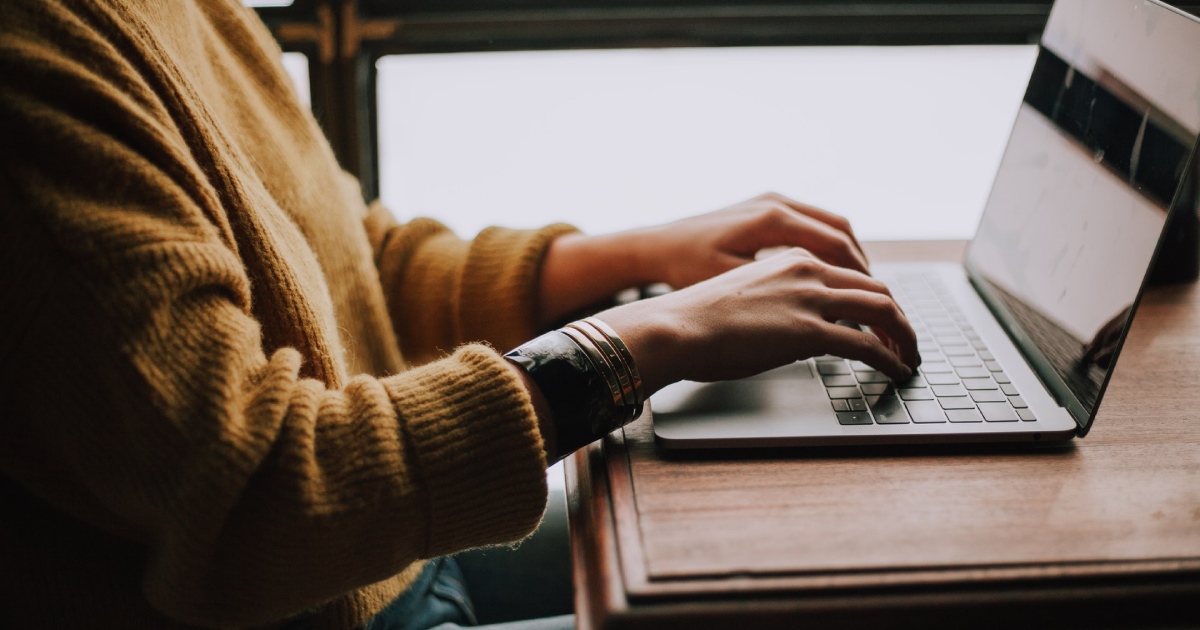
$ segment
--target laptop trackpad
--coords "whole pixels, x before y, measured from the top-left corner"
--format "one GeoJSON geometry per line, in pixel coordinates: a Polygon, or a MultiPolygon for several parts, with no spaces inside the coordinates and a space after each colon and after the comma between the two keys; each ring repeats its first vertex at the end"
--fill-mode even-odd
{"type": "Polygon", "coordinates": [[[798,362],[748,379],[711,383],[680,382],[667,387],[655,394],[651,400],[656,435],[668,439],[720,439],[724,437],[763,437],[795,435],[805,419],[820,420],[822,425],[832,422],[836,425],[824,388],[813,372],[810,362],[798,362]]]}

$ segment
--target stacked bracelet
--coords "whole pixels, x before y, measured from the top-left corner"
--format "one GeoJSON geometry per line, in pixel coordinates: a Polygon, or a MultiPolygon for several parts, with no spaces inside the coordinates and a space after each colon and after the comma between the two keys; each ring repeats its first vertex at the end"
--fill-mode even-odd
{"type": "Polygon", "coordinates": [[[593,361],[602,372],[611,390],[614,385],[621,391],[621,400],[617,401],[614,396],[614,402],[623,405],[629,417],[623,424],[639,416],[646,398],[644,386],[631,353],[613,329],[593,316],[579,321],[568,324],[564,331],[571,330],[581,333],[586,340],[582,341],[575,336],[571,337],[592,357],[599,353],[600,362],[593,361]]]}
{"type": "Polygon", "coordinates": [[[522,368],[538,386],[547,400],[554,418],[558,447],[556,460],[626,424],[640,415],[646,398],[644,386],[631,353],[616,333],[605,323],[593,317],[569,324],[561,329],[541,336],[504,355],[522,368]]]}

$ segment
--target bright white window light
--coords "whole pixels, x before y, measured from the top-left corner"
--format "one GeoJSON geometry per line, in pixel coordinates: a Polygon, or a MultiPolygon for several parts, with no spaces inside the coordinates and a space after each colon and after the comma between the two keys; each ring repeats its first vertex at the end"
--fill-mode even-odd
{"type": "Polygon", "coordinates": [[[295,85],[299,98],[303,103],[311,108],[311,103],[308,57],[302,53],[292,52],[284,52],[282,56],[282,64],[295,85]]]}
{"type": "Polygon", "coordinates": [[[849,217],[862,239],[969,238],[978,222],[1037,51],[1034,46],[965,46],[961,47],[839,47],[618,50],[389,56],[378,61],[379,144],[382,200],[403,219],[432,215],[465,236],[493,224],[526,228],[565,220],[595,234],[665,221],[715,209],[771,189],[849,217]]]}

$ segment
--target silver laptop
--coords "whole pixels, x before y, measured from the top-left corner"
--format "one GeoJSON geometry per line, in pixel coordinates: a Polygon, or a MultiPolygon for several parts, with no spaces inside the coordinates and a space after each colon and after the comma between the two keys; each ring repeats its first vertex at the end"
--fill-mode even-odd
{"type": "Polygon", "coordinates": [[[1058,441],[1084,436],[1090,428],[1172,212],[1198,212],[1196,146],[1200,123],[1200,20],[1158,2],[1146,0],[1059,0],[1052,9],[1029,84],[979,227],[962,264],[880,264],[872,271],[887,283],[917,331],[923,363],[912,380],[898,384],[867,365],[829,356],[798,362],[749,379],[711,384],[677,383],[654,395],[651,401],[657,442],[668,448],[694,448],[985,441],[1058,441]]]}

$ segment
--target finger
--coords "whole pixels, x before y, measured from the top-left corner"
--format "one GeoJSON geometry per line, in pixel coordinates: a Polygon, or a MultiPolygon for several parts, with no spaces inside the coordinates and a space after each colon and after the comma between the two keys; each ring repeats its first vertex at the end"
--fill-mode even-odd
{"type": "Polygon", "coordinates": [[[828,319],[846,319],[884,332],[881,343],[885,344],[889,340],[896,344],[899,357],[908,366],[915,369],[919,364],[919,355],[915,333],[897,304],[888,295],[855,289],[842,289],[833,291],[823,309],[823,315],[828,319]]]}
{"type": "Polygon", "coordinates": [[[795,211],[821,222],[847,234],[855,246],[861,251],[861,247],[852,229],[850,222],[842,216],[799,202],[778,193],[768,193],[765,197],[782,204],[795,211]]]}
{"type": "MultiPolygon", "coordinates": [[[[823,282],[827,287],[837,289],[853,289],[878,293],[894,300],[889,287],[884,283],[876,278],[855,271],[837,267],[829,266],[823,272],[823,282]]],[[[884,330],[876,327],[871,330],[895,351],[900,352],[902,347],[884,330]]],[[[896,307],[907,320],[902,307],[896,302],[896,307]]],[[[866,322],[857,322],[864,325],[866,322]]]]}
{"type": "Polygon", "coordinates": [[[782,208],[769,214],[763,224],[760,247],[784,246],[801,247],[809,251],[825,262],[858,271],[864,274],[869,273],[865,257],[848,235],[815,219],[782,208]]]}
{"type": "Polygon", "coordinates": [[[822,272],[822,281],[828,287],[838,289],[854,289],[878,293],[889,297],[893,297],[889,287],[883,282],[878,279],[858,271],[835,266],[829,266],[822,272]]]}
{"type": "Polygon", "coordinates": [[[904,364],[898,356],[890,350],[873,334],[834,324],[824,323],[820,331],[823,343],[819,345],[825,353],[863,362],[881,371],[897,382],[909,381],[915,371],[904,364]]]}

